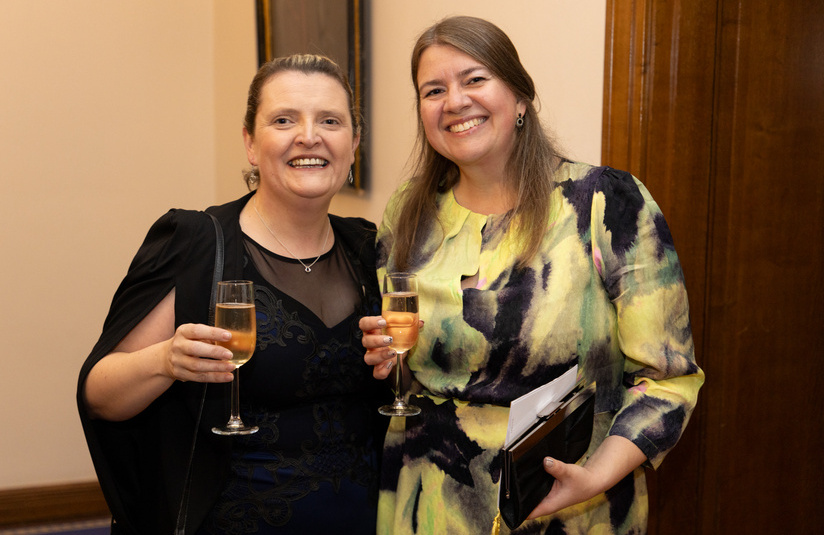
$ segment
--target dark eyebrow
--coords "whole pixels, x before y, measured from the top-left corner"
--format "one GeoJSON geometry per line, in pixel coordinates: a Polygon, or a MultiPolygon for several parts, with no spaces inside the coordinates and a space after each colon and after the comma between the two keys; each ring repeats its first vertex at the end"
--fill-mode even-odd
{"type": "MultiPolygon", "coordinates": [[[[462,78],[478,70],[483,70],[487,68],[481,65],[477,65],[463,70],[458,73],[458,77],[462,78]]],[[[435,86],[440,85],[444,85],[442,80],[438,79],[434,79],[426,82],[420,85],[419,90],[423,90],[423,88],[430,85],[435,86]]]]}

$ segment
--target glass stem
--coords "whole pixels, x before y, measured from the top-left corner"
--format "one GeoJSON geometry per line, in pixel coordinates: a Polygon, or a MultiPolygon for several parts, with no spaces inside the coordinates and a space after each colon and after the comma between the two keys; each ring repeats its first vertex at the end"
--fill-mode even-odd
{"type": "Polygon", "coordinates": [[[404,405],[403,382],[403,375],[402,371],[403,361],[403,356],[406,352],[398,352],[396,356],[397,360],[395,373],[396,387],[395,391],[396,393],[396,405],[404,405]]]}
{"type": "Polygon", "coordinates": [[[229,425],[236,426],[241,426],[242,422],[239,415],[239,367],[236,367],[233,373],[231,400],[231,416],[229,425]]]}

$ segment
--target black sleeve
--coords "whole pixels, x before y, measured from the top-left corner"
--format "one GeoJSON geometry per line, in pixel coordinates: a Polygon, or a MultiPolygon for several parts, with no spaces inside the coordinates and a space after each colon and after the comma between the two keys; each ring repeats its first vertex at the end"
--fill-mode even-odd
{"type": "MultiPolygon", "coordinates": [[[[179,498],[172,496],[161,466],[168,464],[163,450],[185,452],[194,424],[186,422],[187,416],[176,400],[192,385],[175,385],[141,414],[125,422],[108,422],[89,418],[82,394],[86,378],[95,364],[114,349],[121,340],[175,287],[182,284],[197,285],[200,271],[210,278],[214,260],[214,231],[210,219],[200,211],[170,210],[153,224],[132,261],[126,275],[115,293],[99,339],[80,369],[76,399],[86,439],[99,481],[108,504],[121,529],[128,533],[155,532],[170,521],[169,503],[175,503],[179,498]],[[162,421],[173,416],[179,419],[180,437],[171,436],[162,421]]],[[[208,317],[209,293],[205,291],[203,316],[208,317]]],[[[194,308],[190,301],[181,299],[194,308]]]]}

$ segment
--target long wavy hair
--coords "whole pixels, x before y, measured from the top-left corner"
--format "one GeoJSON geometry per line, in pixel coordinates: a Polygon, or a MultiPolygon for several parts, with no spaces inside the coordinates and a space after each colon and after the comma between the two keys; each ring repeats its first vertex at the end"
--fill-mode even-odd
{"type": "Polygon", "coordinates": [[[562,158],[548,135],[540,123],[534,101],[536,97],[534,82],[521,63],[517,51],[508,36],[497,26],[483,19],[465,16],[455,16],[443,19],[427,29],[420,35],[413,49],[411,61],[411,74],[417,100],[418,122],[417,139],[413,155],[412,177],[402,195],[398,220],[394,222],[396,227],[394,246],[396,268],[403,270],[409,267],[411,254],[431,226],[423,224],[437,219],[437,195],[451,189],[458,181],[460,173],[457,165],[434,150],[426,137],[420,114],[420,98],[417,77],[421,56],[426,49],[434,45],[450,46],[471,57],[486,67],[508,87],[518,99],[526,104],[523,126],[517,129],[515,145],[508,159],[506,182],[509,189],[516,194],[512,223],[522,239],[524,247],[517,259],[518,268],[525,266],[537,253],[546,230],[549,216],[550,195],[554,186],[554,173],[562,158]]]}
{"type": "MultiPolygon", "coordinates": [[[[353,129],[353,139],[363,131],[363,118],[347,76],[336,62],[326,56],[309,54],[295,54],[276,58],[263,64],[259,69],[252,81],[248,91],[247,106],[243,125],[251,136],[254,136],[256,117],[260,102],[262,88],[272,77],[282,72],[293,71],[309,74],[323,74],[331,77],[339,83],[346,93],[349,105],[349,111],[353,129]]],[[[244,179],[249,189],[254,188],[260,179],[256,168],[244,171],[244,179]]]]}

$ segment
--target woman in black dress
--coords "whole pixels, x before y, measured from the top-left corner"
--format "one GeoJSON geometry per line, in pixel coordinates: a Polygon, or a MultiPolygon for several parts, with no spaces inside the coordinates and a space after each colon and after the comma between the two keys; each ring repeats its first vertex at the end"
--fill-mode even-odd
{"type": "Polygon", "coordinates": [[[250,436],[226,437],[213,434],[211,428],[226,422],[232,369],[229,351],[214,343],[228,338],[229,332],[207,325],[216,238],[211,219],[199,211],[171,210],[153,225],[115,296],[100,339],[83,366],[78,387],[78,405],[95,466],[114,519],[114,533],[171,534],[176,526],[197,534],[375,532],[377,455],[386,423],[375,410],[385,393],[364,362],[358,318],[379,313],[380,304],[374,264],[374,224],[359,218],[342,218],[327,214],[331,199],[348,178],[362,127],[346,77],[332,61],[322,56],[301,55],[277,59],[263,66],[251,84],[243,133],[251,171],[246,178],[253,192],[233,202],[206,210],[219,219],[225,238],[224,278],[253,280],[257,315],[257,346],[253,358],[240,369],[242,419],[261,430],[250,436]]]}

